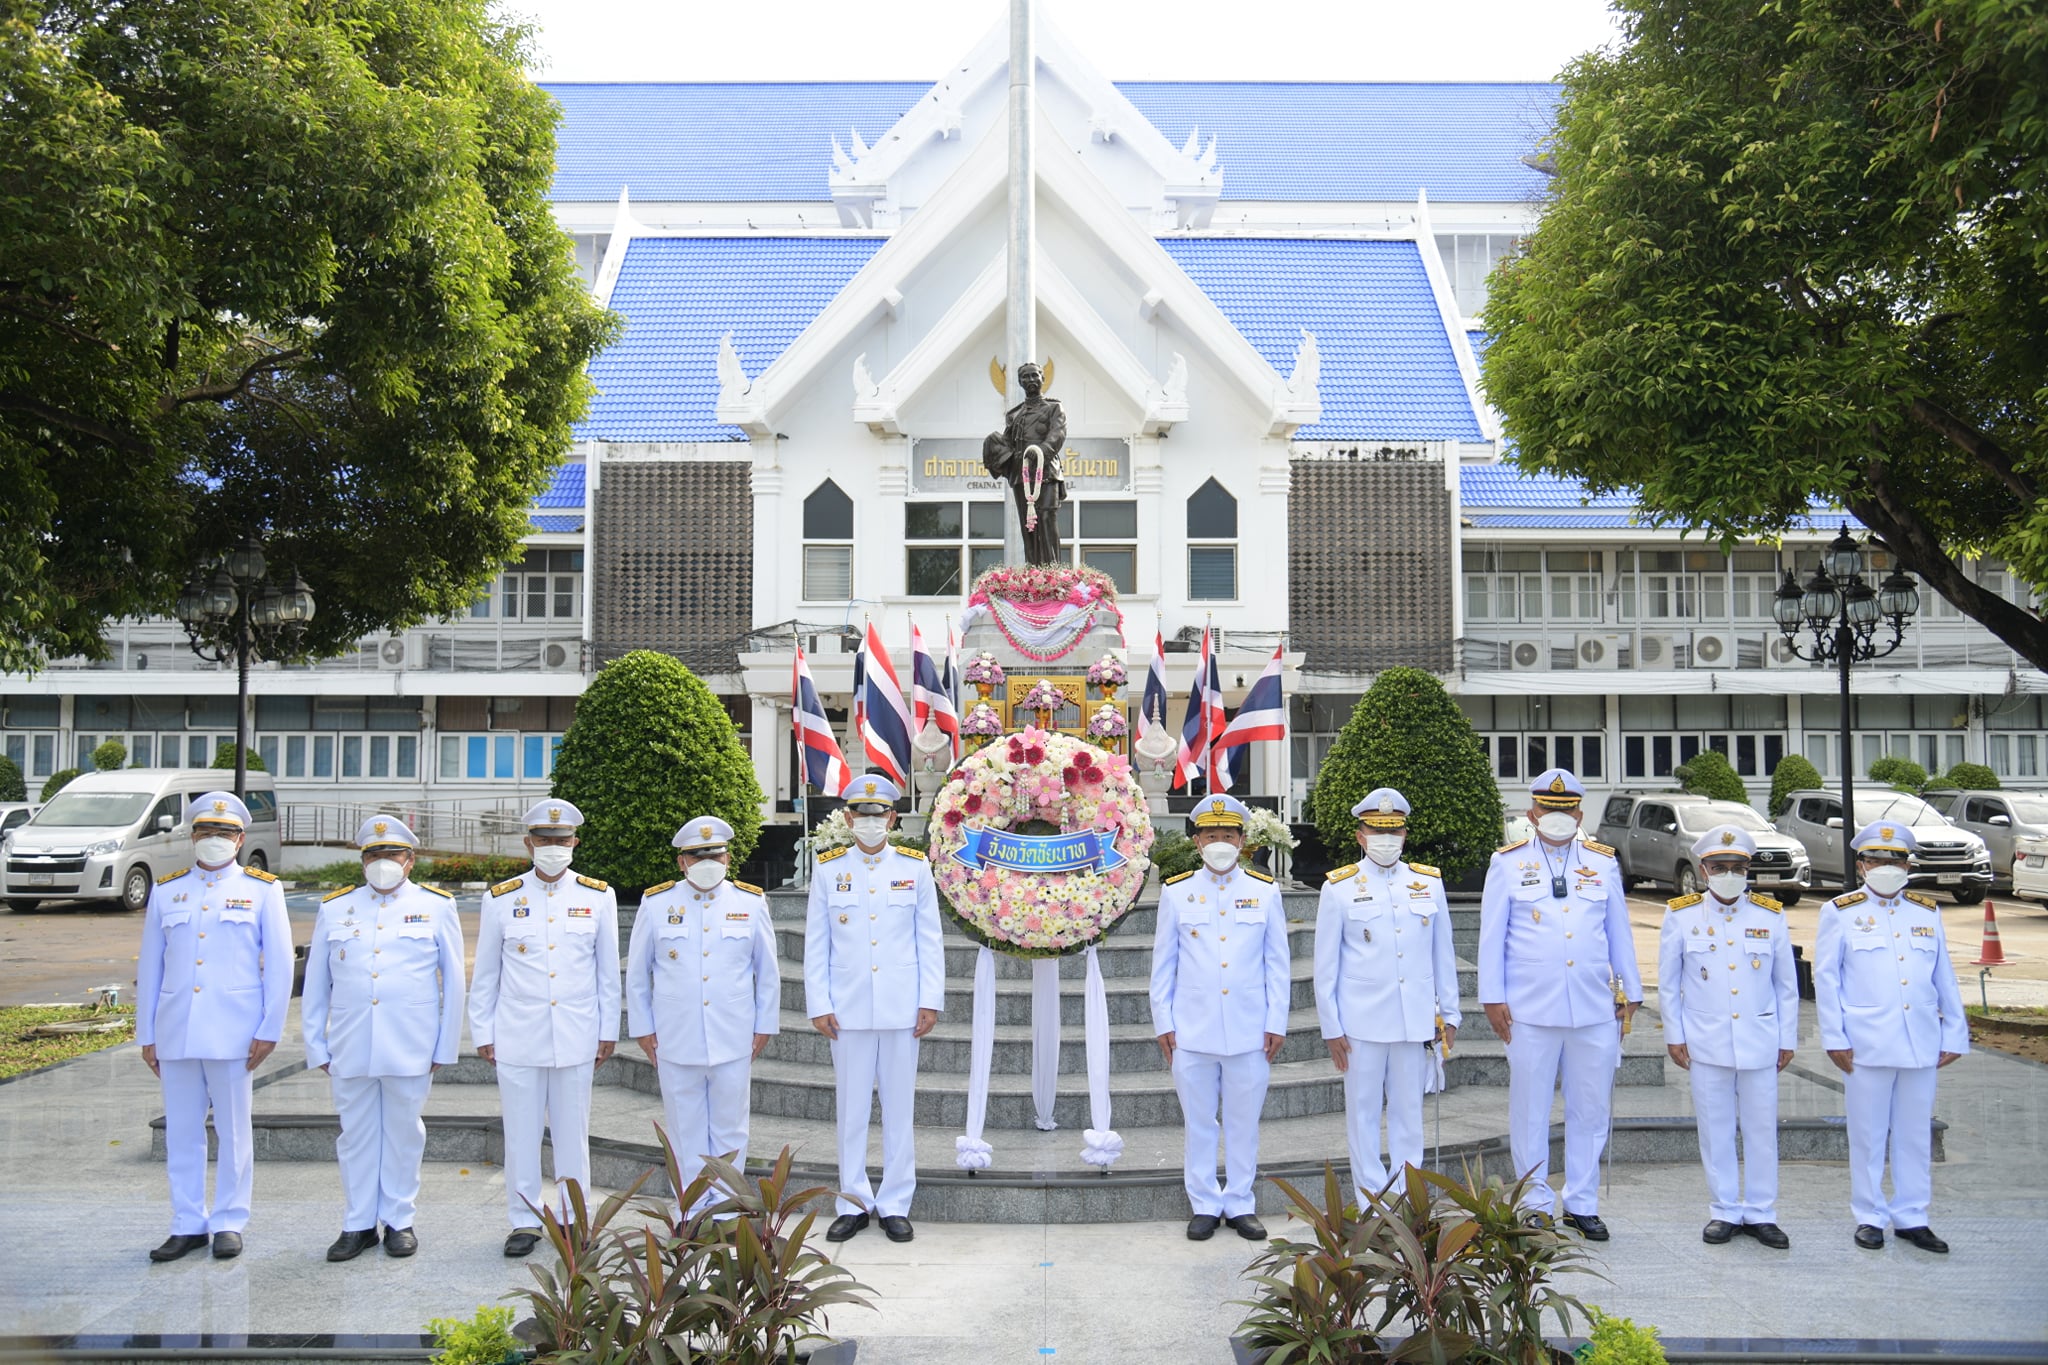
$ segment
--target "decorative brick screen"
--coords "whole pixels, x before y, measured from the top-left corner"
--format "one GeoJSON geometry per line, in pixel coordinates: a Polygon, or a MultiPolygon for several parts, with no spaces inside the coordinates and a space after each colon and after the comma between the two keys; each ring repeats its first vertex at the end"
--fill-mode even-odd
{"type": "Polygon", "coordinates": [[[671,654],[699,673],[730,673],[737,669],[737,644],[749,627],[751,614],[752,506],[749,465],[743,461],[678,460],[605,463],[597,493],[593,529],[593,642],[600,665],[641,647],[671,654]]]}
{"type": "Polygon", "coordinates": [[[1292,466],[1289,564],[1291,641],[1305,653],[1307,670],[1364,673],[1400,664],[1448,673],[1453,661],[1452,596],[1457,583],[1450,536],[1451,503],[1441,463],[1425,461],[1332,460],[1296,460],[1292,466]]]}

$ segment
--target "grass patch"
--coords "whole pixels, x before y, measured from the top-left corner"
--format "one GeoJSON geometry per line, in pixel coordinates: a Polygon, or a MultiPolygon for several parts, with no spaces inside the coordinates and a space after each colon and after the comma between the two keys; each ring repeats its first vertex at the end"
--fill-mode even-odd
{"type": "Polygon", "coordinates": [[[0,1080],[132,1040],[134,1036],[134,1010],[132,1005],[109,1009],[72,1006],[0,1006],[0,1080]],[[31,1030],[51,1023],[122,1017],[126,1026],[117,1031],[38,1037],[29,1036],[31,1030]]]}
{"type": "Polygon", "coordinates": [[[324,885],[343,886],[362,883],[363,869],[360,859],[344,859],[309,868],[280,872],[281,877],[301,885],[324,885]]]}
{"type": "MultiPolygon", "coordinates": [[[[477,882],[497,883],[521,874],[532,866],[526,858],[494,855],[449,855],[444,857],[418,860],[412,875],[413,881],[446,883],[477,882]]],[[[363,884],[363,866],[359,858],[339,860],[314,867],[285,872],[280,875],[302,886],[321,885],[338,887],[363,884]]]]}
{"type": "Polygon", "coordinates": [[[1972,1004],[1966,1006],[1966,1013],[1972,1017],[1992,1017],[2034,1019],[2048,1018],[2048,1007],[2034,1006],[2003,1005],[1991,1007],[1988,1011],[1980,1005],[1972,1004]]]}

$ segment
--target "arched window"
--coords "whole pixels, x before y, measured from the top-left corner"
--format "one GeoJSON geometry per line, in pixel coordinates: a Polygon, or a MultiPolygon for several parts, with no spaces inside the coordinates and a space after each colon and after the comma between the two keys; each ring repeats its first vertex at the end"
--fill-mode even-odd
{"type": "Polygon", "coordinates": [[[1188,596],[1191,601],[1229,601],[1237,598],[1237,500],[1212,476],[1187,501],[1186,524],[1188,567],[1188,596]]]}
{"type": "Polygon", "coordinates": [[[852,599],[852,578],[853,502],[834,481],[827,479],[805,499],[803,510],[803,600],[835,603],[852,599]]]}

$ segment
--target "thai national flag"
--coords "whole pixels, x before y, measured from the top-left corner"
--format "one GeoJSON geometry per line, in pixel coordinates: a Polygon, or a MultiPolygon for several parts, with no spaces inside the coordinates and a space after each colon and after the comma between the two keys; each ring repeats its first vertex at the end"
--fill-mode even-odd
{"type": "Polygon", "coordinates": [[[799,645],[793,668],[792,709],[794,736],[803,759],[806,782],[828,795],[838,796],[852,777],[815,687],[802,650],[799,645]]]}
{"type": "Polygon", "coordinates": [[[930,700],[932,718],[939,728],[951,740],[952,756],[956,761],[960,751],[960,723],[958,693],[958,674],[957,641],[948,623],[946,652],[936,671],[937,683],[930,700]]]}
{"type": "Polygon", "coordinates": [[[1214,750],[1216,766],[1221,770],[1221,781],[1226,788],[1229,781],[1229,761],[1226,751],[1266,740],[1284,740],[1289,732],[1282,690],[1282,646],[1276,646],[1275,652],[1265,669],[1249,690],[1241,708],[1216,741],[1214,750]]]}
{"type": "Polygon", "coordinates": [[[1219,743],[1226,729],[1227,720],[1219,674],[1220,664],[1213,647],[1204,653],[1206,681],[1204,702],[1207,712],[1206,736],[1209,747],[1209,761],[1206,765],[1207,791],[1212,793],[1229,790],[1230,780],[1228,756],[1221,751],[1219,743]]]}
{"type": "Polygon", "coordinates": [[[866,658],[863,672],[865,697],[862,739],[871,770],[882,772],[907,793],[910,787],[912,716],[897,675],[875,624],[869,622],[864,647],[866,658]]]}
{"type": "Polygon", "coordinates": [[[866,732],[866,716],[865,649],[855,651],[852,676],[853,722],[852,738],[857,742],[866,732]]]}
{"type": "Polygon", "coordinates": [[[1163,634],[1156,632],[1154,650],[1141,701],[1137,735],[1141,740],[1156,730],[1165,730],[1169,700],[1163,655],[1163,634]]]}
{"type": "Polygon", "coordinates": [[[1201,643],[1200,657],[1190,692],[1181,732],[1172,785],[1194,791],[1194,780],[1206,772],[1213,742],[1220,736],[1221,725],[1213,725],[1210,698],[1213,670],[1211,635],[1209,629],[1205,627],[1201,643]]]}
{"type": "Polygon", "coordinates": [[[912,693],[912,735],[921,734],[932,712],[934,695],[938,689],[937,673],[923,640],[921,631],[913,621],[911,627],[912,693]]]}

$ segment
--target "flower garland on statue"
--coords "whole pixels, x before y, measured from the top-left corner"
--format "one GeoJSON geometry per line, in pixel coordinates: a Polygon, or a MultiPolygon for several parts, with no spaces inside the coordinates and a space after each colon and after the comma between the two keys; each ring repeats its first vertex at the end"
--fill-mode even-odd
{"type": "Polygon", "coordinates": [[[1072,652],[1106,616],[1113,616],[1119,635],[1123,629],[1123,614],[1116,604],[1114,582],[1099,570],[1045,565],[1005,566],[989,569],[975,580],[962,621],[963,634],[986,615],[1014,650],[1039,663],[1055,662],[1072,652]]]}

